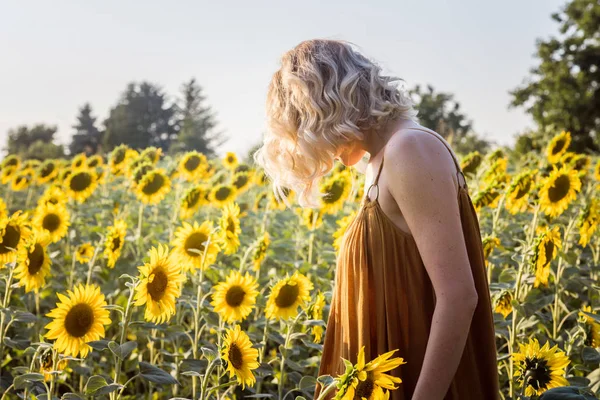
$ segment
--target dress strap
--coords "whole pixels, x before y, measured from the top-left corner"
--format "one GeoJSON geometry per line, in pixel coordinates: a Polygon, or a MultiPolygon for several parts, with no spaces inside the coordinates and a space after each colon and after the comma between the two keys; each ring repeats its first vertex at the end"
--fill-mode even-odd
{"type": "Polygon", "coordinates": [[[465,176],[460,166],[460,165],[451,149],[450,148],[446,143],[445,141],[428,129],[416,128],[405,128],[407,129],[411,129],[423,131],[431,134],[439,140],[441,141],[444,146],[449,152],[453,160],[457,170],[457,180],[459,187],[467,187],[466,177],[465,176]],[[461,180],[459,178],[459,174],[462,175],[464,184],[461,184],[461,180]]]}
{"type": "Polygon", "coordinates": [[[372,201],[377,201],[378,199],[379,193],[379,189],[378,180],[382,171],[383,164],[384,160],[384,157],[382,153],[382,159],[377,173],[373,182],[369,187],[366,192],[365,201],[370,201],[369,197],[369,193],[372,188],[374,187],[377,189],[377,193],[375,197],[372,201]]]}

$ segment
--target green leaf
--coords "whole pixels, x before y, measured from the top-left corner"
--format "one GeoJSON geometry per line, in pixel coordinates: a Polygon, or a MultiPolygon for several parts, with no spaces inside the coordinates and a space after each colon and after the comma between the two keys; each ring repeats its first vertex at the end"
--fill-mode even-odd
{"type": "Polygon", "coordinates": [[[140,374],[143,378],[151,382],[159,384],[180,384],[177,380],[169,374],[161,369],[153,365],[146,362],[140,362],[139,364],[140,374]]]}
{"type": "Polygon", "coordinates": [[[33,314],[29,312],[19,311],[16,315],[14,319],[14,321],[20,322],[31,323],[37,322],[37,317],[33,314]]]}
{"type": "Polygon", "coordinates": [[[94,375],[89,378],[85,386],[84,390],[86,395],[91,395],[95,393],[100,389],[104,387],[108,386],[108,384],[105,378],[99,375],[94,375]]]}
{"type": "Polygon", "coordinates": [[[95,341],[91,341],[86,343],[94,349],[100,351],[104,350],[108,348],[108,343],[110,343],[106,340],[99,340],[95,341]]]}
{"type": "Polygon", "coordinates": [[[594,348],[587,346],[582,349],[582,358],[584,362],[589,363],[597,364],[600,363],[600,352],[594,348]]]}
{"type": "Polygon", "coordinates": [[[84,400],[84,398],[75,393],[67,392],[62,395],[61,400],[84,400]]]}
{"type": "Polygon", "coordinates": [[[317,383],[317,380],[312,376],[304,376],[301,380],[299,384],[299,389],[302,391],[307,391],[312,392],[312,389],[314,389],[317,383]]]}
{"type": "Polygon", "coordinates": [[[109,348],[113,353],[114,355],[120,359],[126,359],[130,355],[133,350],[137,348],[137,341],[130,341],[126,342],[119,346],[116,342],[112,341],[107,344],[109,348]]]}

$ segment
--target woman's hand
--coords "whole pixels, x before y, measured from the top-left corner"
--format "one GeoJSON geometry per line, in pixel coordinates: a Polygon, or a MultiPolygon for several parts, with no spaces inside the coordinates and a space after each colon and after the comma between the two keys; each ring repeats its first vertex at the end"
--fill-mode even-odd
{"type": "Polygon", "coordinates": [[[412,400],[443,400],[454,377],[463,353],[473,314],[477,304],[477,295],[462,229],[456,185],[452,177],[456,175],[456,167],[449,152],[441,141],[430,134],[419,131],[413,132],[408,131],[401,135],[393,136],[386,147],[384,167],[390,193],[397,203],[412,233],[435,292],[436,304],[423,364],[412,400]]]}

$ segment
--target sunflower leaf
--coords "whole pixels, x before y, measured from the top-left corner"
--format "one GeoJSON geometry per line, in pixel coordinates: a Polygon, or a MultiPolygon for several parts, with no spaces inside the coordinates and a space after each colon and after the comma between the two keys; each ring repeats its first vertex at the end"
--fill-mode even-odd
{"type": "Polygon", "coordinates": [[[13,321],[19,322],[32,323],[37,321],[37,317],[33,314],[29,312],[21,311],[20,311],[16,313],[16,315],[13,321]]]}
{"type": "Polygon", "coordinates": [[[175,384],[179,385],[179,381],[168,373],[157,367],[151,364],[144,362],[139,363],[140,374],[143,378],[151,382],[159,384],[175,384]]]}
{"type": "Polygon", "coordinates": [[[99,375],[94,375],[89,378],[86,384],[85,389],[85,393],[86,395],[90,395],[95,393],[100,389],[104,387],[108,386],[108,384],[105,378],[99,375]]]}
{"type": "Polygon", "coordinates": [[[128,357],[135,348],[137,348],[137,342],[133,341],[128,341],[119,346],[116,342],[112,341],[108,343],[109,349],[120,359],[124,359],[128,357]]]}
{"type": "Polygon", "coordinates": [[[100,351],[104,350],[108,348],[108,341],[106,340],[96,340],[98,341],[93,341],[87,342],[87,344],[96,350],[100,351]]]}
{"type": "Polygon", "coordinates": [[[587,363],[597,364],[600,363],[600,352],[594,348],[587,346],[583,348],[582,353],[582,360],[587,363]]]}

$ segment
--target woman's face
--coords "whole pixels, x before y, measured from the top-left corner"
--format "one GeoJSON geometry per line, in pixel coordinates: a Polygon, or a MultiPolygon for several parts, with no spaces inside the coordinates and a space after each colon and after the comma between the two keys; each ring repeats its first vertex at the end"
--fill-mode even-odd
{"type": "Polygon", "coordinates": [[[366,151],[362,149],[359,142],[355,141],[342,147],[335,158],[340,160],[345,166],[353,166],[362,159],[366,151]]]}

